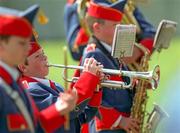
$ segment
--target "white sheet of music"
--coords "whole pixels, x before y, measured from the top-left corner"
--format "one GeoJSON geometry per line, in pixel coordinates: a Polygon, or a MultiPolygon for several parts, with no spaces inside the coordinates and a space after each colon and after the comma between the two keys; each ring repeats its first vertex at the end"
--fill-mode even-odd
{"type": "Polygon", "coordinates": [[[136,26],[134,25],[123,25],[119,24],[118,26],[117,24],[115,31],[113,41],[112,49],[111,54],[114,58],[127,57],[131,57],[133,53],[134,43],[135,45],[136,30],[136,26]]]}

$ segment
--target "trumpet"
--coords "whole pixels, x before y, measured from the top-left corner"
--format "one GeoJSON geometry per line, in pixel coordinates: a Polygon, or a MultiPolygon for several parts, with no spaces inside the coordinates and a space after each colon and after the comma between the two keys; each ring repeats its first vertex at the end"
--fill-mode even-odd
{"type": "MultiPolygon", "coordinates": [[[[125,76],[130,78],[130,82],[128,84],[125,82],[120,81],[106,80],[102,80],[100,84],[101,86],[106,87],[114,88],[119,89],[131,89],[133,86],[133,79],[139,79],[148,81],[151,84],[152,88],[152,89],[156,89],[158,87],[160,76],[160,69],[159,65],[156,65],[152,71],[145,72],[127,71],[120,70],[106,69],[102,69],[102,71],[104,74],[113,75],[125,76]]],[[[84,68],[83,66],[67,65],[68,66],[57,64],[50,64],[47,66],[52,67],[67,69],[74,69],[83,70],[84,68]]],[[[69,82],[75,82],[80,78],[78,77],[74,77],[71,79],[63,79],[69,82]]]]}

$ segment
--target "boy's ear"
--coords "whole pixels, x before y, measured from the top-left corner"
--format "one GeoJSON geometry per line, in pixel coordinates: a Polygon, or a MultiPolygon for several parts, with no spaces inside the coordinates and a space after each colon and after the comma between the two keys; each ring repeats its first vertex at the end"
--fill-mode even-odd
{"type": "Polygon", "coordinates": [[[93,25],[93,31],[97,31],[98,32],[100,28],[100,24],[97,22],[96,21],[93,25]]]}
{"type": "Polygon", "coordinates": [[[19,70],[23,73],[27,72],[26,66],[23,64],[19,64],[21,65],[18,65],[19,70]]]}

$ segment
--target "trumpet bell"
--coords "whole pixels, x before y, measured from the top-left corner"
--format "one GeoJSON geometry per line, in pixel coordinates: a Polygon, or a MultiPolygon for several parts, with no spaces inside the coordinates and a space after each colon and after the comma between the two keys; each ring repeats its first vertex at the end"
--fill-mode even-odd
{"type": "Polygon", "coordinates": [[[159,65],[156,65],[152,73],[152,81],[151,79],[152,88],[153,90],[157,89],[158,85],[159,85],[160,77],[160,69],[159,65]]]}

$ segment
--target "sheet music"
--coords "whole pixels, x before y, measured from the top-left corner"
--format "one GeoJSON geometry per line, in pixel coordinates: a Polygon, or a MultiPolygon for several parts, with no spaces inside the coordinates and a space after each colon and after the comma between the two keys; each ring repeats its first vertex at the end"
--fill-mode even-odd
{"type": "Polygon", "coordinates": [[[120,25],[120,24],[116,26],[113,42],[111,54],[114,58],[127,57],[128,57],[132,56],[133,52],[134,45],[135,41],[136,31],[136,26],[134,25],[120,25]]]}
{"type": "Polygon", "coordinates": [[[169,47],[170,43],[170,42],[176,31],[176,29],[177,23],[173,21],[167,20],[162,20],[159,24],[158,29],[157,27],[156,35],[155,35],[153,47],[159,52],[162,50],[160,49],[167,49],[169,47]]]}

